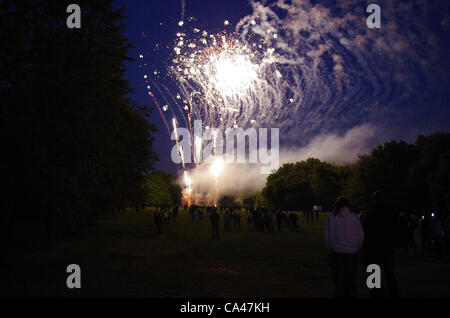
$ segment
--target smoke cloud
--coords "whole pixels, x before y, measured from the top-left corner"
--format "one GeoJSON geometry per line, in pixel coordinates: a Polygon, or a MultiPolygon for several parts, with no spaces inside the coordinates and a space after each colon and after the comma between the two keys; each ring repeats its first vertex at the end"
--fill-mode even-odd
{"type": "MultiPolygon", "coordinates": [[[[338,164],[348,164],[357,161],[359,156],[369,152],[371,149],[379,140],[377,136],[377,130],[372,124],[364,124],[353,128],[341,135],[337,134],[322,134],[312,139],[305,147],[284,149],[280,149],[280,165],[287,163],[293,163],[305,160],[309,158],[316,158],[322,161],[338,164]]],[[[226,164],[222,172],[219,176],[217,186],[218,186],[220,195],[228,195],[242,198],[245,194],[261,191],[265,185],[267,179],[267,175],[261,174],[260,164],[226,164]]],[[[200,197],[215,193],[216,189],[215,178],[210,170],[210,166],[205,164],[195,169],[190,170],[191,185],[195,188],[196,195],[200,197]]],[[[184,185],[185,180],[181,176],[179,181],[181,185],[184,185]]]]}

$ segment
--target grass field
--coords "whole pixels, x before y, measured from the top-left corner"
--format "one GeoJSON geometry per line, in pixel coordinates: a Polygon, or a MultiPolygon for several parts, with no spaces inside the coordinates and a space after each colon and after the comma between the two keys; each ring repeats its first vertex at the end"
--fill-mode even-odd
{"type": "MultiPolygon", "coordinates": [[[[119,216],[99,219],[98,225],[87,230],[81,236],[26,255],[9,256],[3,262],[2,275],[6,282],[1,288],[2,296],[51,297],[285,297],[291,298],[333,297],[333,283],[326,262],[326,251],[323,246],[322,229],[327,214],[322,214],[319,222],[307,224],[302,216],[300,232],[255,233],[247,230],[245,217],[241,228],[231,233],[223,233],[223,219],[221,223],[221,240],[211,240],[210,221],[193,222],[182,211],[175,222],[164,228],[162,235],[157,236],[150,210],[142,214],[128,213],[119,216]],[[66,267],[70,264],[81,265],[82,277],[82,289],[70,290],[66,288],[66,267]]],[[[450,297],[450,278],[449,261],[420,256],[417,252],[397,252],[396,272],[402,297],[450,297]]],[[[368,290],[365,286],[365,274],[360,265],[358,293],[360,297],[368,297],[368,290]]]]}

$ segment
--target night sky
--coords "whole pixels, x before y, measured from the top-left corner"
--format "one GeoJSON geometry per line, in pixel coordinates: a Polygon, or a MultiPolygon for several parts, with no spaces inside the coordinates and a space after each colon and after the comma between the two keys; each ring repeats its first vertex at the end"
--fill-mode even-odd
{"type": "MultiPolygon", "coordinates": [[[[279,20],[267,19],[265,26],[276,26],[282,38],[273,43],[280,56],[286,56],[302,63],[293,68],[300,80],[288,93],[297,106],[277,110],[275,126],[280,127],[280,144],[285,147],[302,147],[318,136],[331,135],[343,137],[353,129],[363,134],[370,134],[372,144],[400,138],[413,143],[418,134],[427,134],[437,131],[449,131],[450,123],[449,65],[450,11],[448,1],[397,1],[376,1],[382,7],[382,28],[377,30],[367,28],[365,8],[371,2],[349,1],[319,1],[286,1],[286,8],[270,7],[272,12],[278,14],[279,20]]],[[[126,36],[137,46],[128,53],[136,62],[127,64],[127,77],[134,91],[131,98],[140,104],[154,105],[148,93],[143,75],[152,72],[154,68],[163,73],[170,64],[177,32],[184,29],[178,26],[182,13],[182,2],[178,0],[157,1],[151,0],[119,0],[116,5],[126,7],[126,36]],[[145,60],[139,60],[139,54],[144,54],[145,60]]],[[[190,17],[195,17],[194,24],[213,33],[225,30],[232,32],[239,21],[249,15],[261,16],[265,9],[245,0],[185,0],[185,22],[190,17]],[[230,22],[230,26],[224,26],[225,19],[230,22]]],[[[155,109],[149,120],[157,126],[160,131],[155,135],[156,149],[160,158],[157,169],[175,172],[178,167],[171,162],[170,153],[173,143],[168,136],[159,112],[155,109]]],[[[166,81],[165,85],[175,88],[168,78],[161,76],[157,80],[166,81]]],[[[272,121],[261,115],[261,125],[272,121]]]]}
{"type": "MultiPolygon", "coordinates": [[[[181,19],[182,9],[182,4],[180,0],[159,1],[151,0],[121,0],[116,3],[117,7],[126,7],[127,18],[125,22],[127,26],[126,35],[135,45],[135,49],[130,50],[129,56],[138,59],[139,53],[150,53],[159,69],[164,69],[165,65],[170,58],[175,37],[175,33],[179,31],[178,23],[181,19]],[[154,52],[155,43],[161,43],[163,50],[154,52]],[[164,50],[165,45],[171,48],[164,50]]],[[[216,30],[218,32],[224,30],[224,20],[228,20],[233,25],[246,15],[251,13],[251,7],[247,1],[238,0],[216,1],[193,0],[186,3],[185,13],[186,17],[194,16],[212,31],[216,30]]],[[[159,132],[155,134],[155,145],[160,159],[155,168],[175,173],[179,167],[171,162],[170,152],[173,145],[168,136],[158,111],[155,108],[149,120],[157,126],[159,132]]],[[[134,92],[131,97],[140,104],[154,106],[147,92],[142,70],[138,68],[139,60],[133,63],[127,63],[127,78],[130,82],[134,92]]],[[[232,30],[232,25],[228,29],[232,30]]]]}

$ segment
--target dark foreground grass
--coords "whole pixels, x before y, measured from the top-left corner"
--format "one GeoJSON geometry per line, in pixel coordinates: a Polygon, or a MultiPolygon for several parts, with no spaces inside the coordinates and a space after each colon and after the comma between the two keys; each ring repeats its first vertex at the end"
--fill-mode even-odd
{"type": "MultiPolygon", "coordinates": [[[[85,231],[81,236],[26,255],[7,256],[2,265],[2,276],[5,281],[0,291],[3,296],[24,297],[286,297],[290,298],[333,297],[333,284],[329,270],[326,265],[326,251],[323,246],[322,229],[327,214],[321,215],[320,222],[309,224],[302,219],[300,232],[255,233],[247,231],[245,219],[241,228],[231,233],[223,233],[223,221],[221,221],[221,240],[211,240],[210,221],[193,222],[182,212],[175,222],[165,227],[162,235],[156,236],[151,213],[148,211],[142,214],[129,213],[116,217],[102,218],[97,226],[85,231]],[[81,265],[82,277],[82,289],[70,290],[66,288],[66,267],[70,264],[81,265]]],[[[402,297],[450,297],[450,274],[448,261],[425,257],[411,251],[397,253],[396,272],[402,297]]],[[[368,297],[368,290],[365,286],[366,273],[359,267],[358,292],[360,297],[368,297]]]]}

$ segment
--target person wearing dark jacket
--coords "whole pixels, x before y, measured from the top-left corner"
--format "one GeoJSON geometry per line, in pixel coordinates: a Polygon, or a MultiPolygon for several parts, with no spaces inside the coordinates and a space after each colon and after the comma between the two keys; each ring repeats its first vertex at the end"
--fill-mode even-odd
{"type": "Polygon", "coordinates": [[[155,212],[154,217],[154,224],[155,224],[157,229],[157,233],[158,235],[161,234],[162,230],[162,225],[163,219],[160,212],[155,212]]]}
{"type": "Polygon", "coordinates": [[[220,216],[215,209],[213,209],[210,215],[210,220],[212,227],[212,237],[218,239],[219,237],[219,232],[220,216]]]}
{"type": "Polygon", "coordinates": [[[364,266],[375,264],[379,265],[381,270],[381,288],[374,288],[369,291],[373,297],[397,297],[397,285],[394,270],[394,256],[395,234],[395,228],[397,221],[397,217],[384,202],[384,198],[382,193],[378,191],[372,195],[373,203],[373,208],[368,211],[363,223],[363,227],[365,235],[361,253],[361,259],[364,266]]]}

